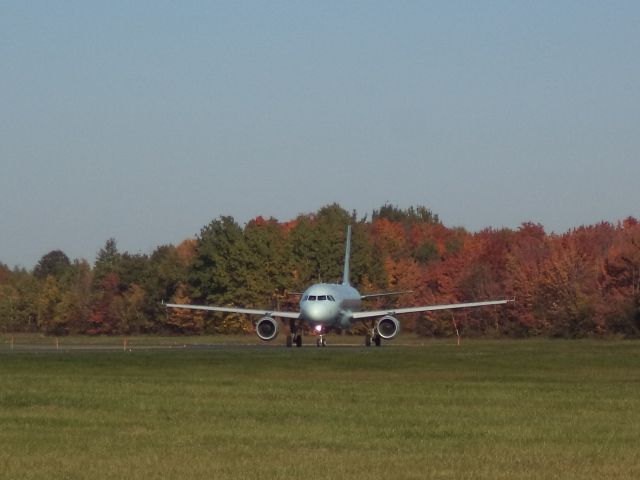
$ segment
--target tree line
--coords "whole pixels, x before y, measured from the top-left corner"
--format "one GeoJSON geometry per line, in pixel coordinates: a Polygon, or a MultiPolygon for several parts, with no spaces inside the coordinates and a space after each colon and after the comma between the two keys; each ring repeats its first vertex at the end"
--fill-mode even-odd
{"type": "Polygon", "coordinates": [[[640,223],[631,217],[616,224],[606,223],[579,227],[563,234],[548,234],[540,224],[524,223],[517,229],[487,229],[477,232],[447,227],[426,207],[402,209],[387,204],[374,212],[369,220],[334,204],[287,222],[258,217],[241,227],[233,218],[224,216],[209,222],[195,239],[186,239],[181,244],[158,246],[150,255],[119,252],[115,239],[109,239],[99,251],[93,265],[82,259],[71,260],[59,249],[45,254],[31,271],[0,264],[0,332],[40,332],[52,335],[81,334],[95,335],[240,333],[252,331],[251,317],[165,309],[161,302],[213,304],[296,310],[300,292],[311,283],[340,281],[346,225],[353,225],[351,269],[352,281],[363,293],[410,290],[410,294],[366,300],[368,308],[462,302],[515,297],[516,302],[505,306],[403,317],[403,329],[427,336],[450,336],[458,328],[463,335],[520,337],[535,336],[559,337],[616,336],[631,338],[640,335],[640,223]]]}

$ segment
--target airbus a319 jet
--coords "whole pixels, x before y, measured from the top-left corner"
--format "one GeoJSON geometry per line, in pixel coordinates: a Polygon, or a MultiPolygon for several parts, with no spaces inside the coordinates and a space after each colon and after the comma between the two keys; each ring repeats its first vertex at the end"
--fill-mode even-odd
{"type": "Polygon", "coordinates": [[[289,319],[290,332],[287,338],[287,347],[302,346],[302,328],[305,323],[317,333],[317,346],[326,346],[324,335],[334,329],[349,329],[355,321],[361,321],[368,329],[365,339],[365,346],[381,345],[381,340],[391,340],[400,333],[400,323],[395,316],[404,314],[505,304],[514,300],[495,300],[478,302],[409,307],[362,311],[361,306],[363,299],[397,294],[406,292],[396,292],[362,295],[350,283],[351,226],[348,225],[346,242],[342,282],[335,284],[320,283],[312,285],[302,293],[298,311],[275,311],[271,310],[182,304],[165,304],[170,308],[180,308],[261,316],[256,325],[256,333],[259,338],[266,341],[274,340],[279,334],[279,323],[277,319],[289,319]]]}

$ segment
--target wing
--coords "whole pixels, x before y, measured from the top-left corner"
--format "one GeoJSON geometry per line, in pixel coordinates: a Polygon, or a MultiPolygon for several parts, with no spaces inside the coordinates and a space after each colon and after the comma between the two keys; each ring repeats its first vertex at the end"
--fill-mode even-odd
{"type": "Polygon", "coordinates": [[[376,297],[391,296],[397,295],[408,294],[413,293],[413,291],[397,291],[395,292],[391,292],[375,293],[365,294],[361,295],[361,299],[376,298],[376,297]]]}
{"type": "Polygon", "coordinates": [[[199,305],[177,304],[165,304],[166,307],[171,308],[179,308],[230,313],[236,313],[252,315],[260,315],[273,317],[290,318],[298,319],[300,315],[300,312],[290,312],[274,311],[263,309],[252,309],[229,307],[205,306],[199,305]]]}
{"type": "Polygon", "coordinates": [[[355,312],[351,315],[353,319],[359,319],[389,315],[396,315],[410,313],[417,313],[421,312],[442,310],[466,308],[479,307],[491,305],[499,305],[515,301],[513,300],[497,300],[495,301],[491,301],[451,304],[424,306],[390,309],[385,310],[369,311],[355,312]]]}

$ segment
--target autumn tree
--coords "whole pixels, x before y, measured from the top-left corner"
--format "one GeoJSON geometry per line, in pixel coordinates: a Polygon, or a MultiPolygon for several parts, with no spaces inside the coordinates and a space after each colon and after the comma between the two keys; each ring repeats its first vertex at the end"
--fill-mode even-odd
{"type": "Polygon", "coordinates": [[[540,224],[524,223],[517,229],[487,229],[476,232],[446,227],[434,213],[424,207],[399,208],[388,204],[374,211],[370,221],[333,203],[285,223],[258,217],[241,227],[230,217],[220,217],[204,227],[197,238],[186,240],[176,247],[163,244],[149,255],[119,252],[115,239],[109,239],[98,253],[93,267],[85,261],[70,261],[63,251],[53,250],[42,257],[32,272],[0,265],[0,331],[39,331],[52,334],[79,333],[122,334],[164,332],[187,334],[248,331],[252,321],[241,315],[226,315],[187,311],[165,311],[161,301],[295,309],[299,300],[286,292],[300,292],[313,282],[341,282],[346,225],[352,225],[351,281],[363,294],[392,290],[413,290],[408,296],[367,299],[365,308],[390,308],[395,305],[449,303],[516,297],[516,302],[505,307],[455,311],[403,317],[403,329],[427,335],[454,335],[453,317],[463,335],[547,336],[574,337],[613,334],[631,337],[640,336],[640,226],[634,217],[614,225],[605,222],[579,227],[560,235],[546,233],[540,224]]]}
{"type": "Polygon", "coordinates": [[[385,256],[398,260],[409,255],[410,251],[406,232],[402,224],[391,221],[385,218],[378,218],[373,221],[371,228],[372,234],[372,239],[376,248],[385,256]]]}
{"type": "Polygon", "coordinates": [[[106,274],[102,279],[98,288],[94,291],[91,312],[86,333],[93,335],[100,334],[111,334],[115,332],[120,322],[118,315],[119,311],[119,307],[117,299],[120,294],[119,285],[120,281],[117,273],[112,272],[106,274]]]}
{"type": "MultiPolygon", "coordinates": [[[[166,310],[164,315],[163,326],[173,333],[182,334],[199,334],[204,331],[205,321],[205,312],[197,310],[177,309],[166,310]]],[[[187,292],[187,287],[183,284],[179,284],[170,300],[177,304],[189,304],[191,300],[187,292]]]]}
{"type": "Polygon", "coordinates": [[[618,229],[615,240],[602,264],[599,281],[603,294],[603,301],[601,305],[601,310],[604,314],[607,327],[612,333],[617,333],[630,337],[636,337],[640,335],[640,224],[633,218],[627,218],[618,229]]]}
{"type": "MultiPolygon", "coordinates": [[[[144,323],[145,329],[153,331],[163,331],[167,327],[174,332],[173,326],[166,324],[166,308],[162,306],[162,302],[185,303],[191,303],[191,299],[186,292],[186,286],[189,268],[196,242],[185,241],[178,247],[167,245],[156,248],[149,258],[145,276],[140,285],[144,290],[144,295],[142,307],[146,321],[144,323]],[[183,291],[179,302],[175,297],[179,289],[183,291]]],[[[130,288],[138,284],[132,284],[130,288]]]]}
{"type": "Polygon", "coordinates": [[[94,269],[93,296],[89,332],[95,334],[127,334],[148,332],[153,330],[153,320],[159,309],[159,299],[156,305],[149,302],[145,285],[153,285],[149,256],[142,254],[132,254],[128,252],[119,253],[115,239],[111,238],[106,242],[104,247],[98,252],[94,269]]]}
{"type": "Polygon", "coordinates": [[[537,290],[536,285],[539,280],[550,253],[551,248],[549,238],[542,225],[528,222],[522,224],[514,234],[509,251],[506,255],[505,261],[507,292],[517,301],[507,309],[507,317],[505,333],[515,337],[546,334],[550,328],[547,319],[536,314],[533,307],[537,302],[537,290]]]}
{"type": "Polygon", "coordinates": [[[573,338],[602,333],[602,326],[596,324],[594,296],[596,289],[596,274],[594,262],[583,252],[579,250],[569,237],[557,238],[552,244],[550,256],[543,264],[540,273],[540,277],[536,283],[535,299],[533,306],[534,314],[544,319],[548,326],[550,335],[573,338]]]}

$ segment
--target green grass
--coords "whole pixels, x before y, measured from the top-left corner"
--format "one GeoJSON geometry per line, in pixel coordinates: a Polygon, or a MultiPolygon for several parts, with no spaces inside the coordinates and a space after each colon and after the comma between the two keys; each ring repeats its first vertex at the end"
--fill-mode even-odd
{"type": "Polygon", "coordinates": [[[210,479],[371,478],[506,479],[640,479],[640,344],[635,342],[574,341],[468,341],[458,348],[448,342],[432,342],[423,347],[295,349],[147,350],[120,352],[9,353],[5,347],[0,357],[0,479],[210,479]]]}

